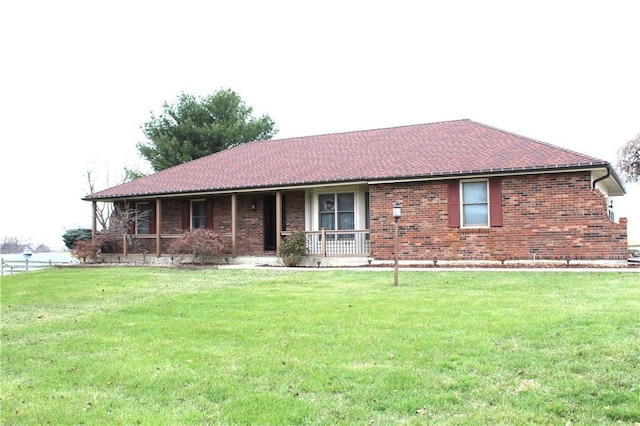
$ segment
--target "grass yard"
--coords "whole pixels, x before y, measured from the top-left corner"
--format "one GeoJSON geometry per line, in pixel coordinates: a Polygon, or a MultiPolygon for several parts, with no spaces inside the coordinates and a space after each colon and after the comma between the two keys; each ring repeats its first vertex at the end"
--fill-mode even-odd
{"type": "Polygon", "coordinates": [[[506,272],[400,272],[400,287],[392,287],[393,271],[199,270],[137,268],[52,269],[1,278],[1,424],[225,424],[319,424],[371,425],[412,424],[637,424],[640,419],[640,275],[634,273],[506,272]]]}

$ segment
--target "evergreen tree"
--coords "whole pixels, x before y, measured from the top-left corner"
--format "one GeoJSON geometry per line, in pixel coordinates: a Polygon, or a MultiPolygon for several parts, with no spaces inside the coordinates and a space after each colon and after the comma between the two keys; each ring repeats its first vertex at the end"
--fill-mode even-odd
{"type": "Polygon", "coordinates": [[[245,104],[238,94],[227,89],[205,97],[197,97],[191,94],[181,94],[175,104],[163,103],[164,113],[159,116],[152,115],[150,120],[143,125],[143,132],[149,141],[136,145],[142,157],[149,161],[154,170],[158,171],[211,154],[250,141],[271,139],[277,131],[274,121],[267,114],[257,118],[252,116],[253,108],[245,104]]]}

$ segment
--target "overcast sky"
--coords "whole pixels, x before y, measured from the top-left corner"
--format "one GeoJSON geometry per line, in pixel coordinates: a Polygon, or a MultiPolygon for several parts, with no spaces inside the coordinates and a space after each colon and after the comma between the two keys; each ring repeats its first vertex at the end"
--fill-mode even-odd
{"type": "MultiPolygon", "coordinates": [[[[615,163],[617,149],[640,133],[640,0],[574,1],[322,1],[136,1],[0,0],[0,186],[0,238],[14,236],[28,242],[62,248],[61,236],[67,229],[91,226],[91,204],[80,200],[87,193],[86,172],[92,169],[100,190],[117,182],[125,166],[149,170],[137,154],[136,143],[145,140],[139,127],[167,101],[173,102],[181,92],[205,95],[226,87],[236,91],[257,114],[268,113],[281,129],[276,138],[300,136],[467,118],[615,163]]],[[[640,186],[627,184],[628,196],[614,201],[619,215],[629,217],[629,237],[640,241],[640,186]]]]}

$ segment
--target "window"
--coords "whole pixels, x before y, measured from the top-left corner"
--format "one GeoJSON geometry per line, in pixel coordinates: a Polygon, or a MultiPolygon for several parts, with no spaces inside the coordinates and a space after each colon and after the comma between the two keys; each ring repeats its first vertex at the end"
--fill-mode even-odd
{"type": "Polygon", "coordinates": [[[469,181],[461,183],[462,207],[462,223],[464,227],[485,226],[489,226],[489,211],[488,188],[488,181],[483,180],[481,181],[469,181]]]}
{"type": "Polygon", "coordinates": [[[353,230],[355,227],[355,208],[354,193],[338,193],[336,194],[325,194],[319,195],[319,226],[328,230],[353,230]]]}
{"type": "Polygon", "coordinates": [[[448,214],[448,226],[452,228],[458,228],[462,225],[464,227],[499,227],[503,226],[502,207],[502,179],[498,177],[493,177],[486,180],[463,181],[453,180],[447,182],[448,190],[447,212],[448,214]]]}
{"type": "Polygon", "coordinates": [[[136,234],[148,234],[152,233],[151,226],[151,221],[152,209],[150,203],[136,203],[136,234]]]}
{"type": "Polygon", "coordinates": [[[200,201],[193,201],[191,207],[191,229],[204,229],[206,226],[206,201],[202,200],[200,201]]]}

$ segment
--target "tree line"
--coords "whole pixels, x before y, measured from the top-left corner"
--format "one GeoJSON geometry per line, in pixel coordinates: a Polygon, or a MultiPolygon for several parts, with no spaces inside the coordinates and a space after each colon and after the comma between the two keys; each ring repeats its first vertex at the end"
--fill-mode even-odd
{"type": "Polygon", "coordinates": [[[49,247],[44,244],[38,244],[32,245],[28,243],[20,241],[20,239],[16,237],[6,236],[0,245],[0,253],[8,254],[23,253],[27,249],[31,250],[34,253],[42,253],[51,251],[49,247]]]}

